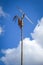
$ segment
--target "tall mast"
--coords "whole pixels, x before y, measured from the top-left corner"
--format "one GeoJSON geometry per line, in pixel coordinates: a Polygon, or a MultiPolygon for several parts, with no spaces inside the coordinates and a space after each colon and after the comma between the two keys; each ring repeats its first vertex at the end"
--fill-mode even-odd
{"type": "MultiPolygon", "coordinates": [[[[21,31],[21,65],[23,65],[23,26],[22,24],[21,31]]],[[[23,21],[22,22],[23,24],[23,21]]]]}

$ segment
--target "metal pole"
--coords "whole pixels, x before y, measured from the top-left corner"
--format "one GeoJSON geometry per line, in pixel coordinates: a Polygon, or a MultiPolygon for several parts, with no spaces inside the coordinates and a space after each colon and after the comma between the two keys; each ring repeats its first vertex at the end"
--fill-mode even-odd
{"type": "MultiPolygon", "coordinates": [[[[21,28],[21,65],[23,65],[23,25],[21,28]]],[[[22,20],[22,22],[23,22],[23,21],[22,20]]]]}

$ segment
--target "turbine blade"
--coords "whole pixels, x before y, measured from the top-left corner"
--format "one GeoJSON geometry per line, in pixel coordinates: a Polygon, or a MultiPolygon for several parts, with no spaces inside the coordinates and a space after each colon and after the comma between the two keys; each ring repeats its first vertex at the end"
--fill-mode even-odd
{"type": "Polygon", "coordinates": [[[18,6],[17,8],[23,15],[24,13],[22,10],[22,8],[21,10],[18,6]]]}
{"type": "Polygon", "coordinates": [[[31,21],[32,25],[33,23],[29,17],[28,18],[26,14],[25,17],[30,23],[31,21]]]}
{"type": "Polygon", "coordinates": [[[19,17],[17,15],[13,17],[13,20],[17,19],[19,17]]]}
{"type": "Polygon", "coordinates": [[[16,19],[19,17],[17,15],[13,17],[13,21],[17,22],[16,21],[16,19]]]}

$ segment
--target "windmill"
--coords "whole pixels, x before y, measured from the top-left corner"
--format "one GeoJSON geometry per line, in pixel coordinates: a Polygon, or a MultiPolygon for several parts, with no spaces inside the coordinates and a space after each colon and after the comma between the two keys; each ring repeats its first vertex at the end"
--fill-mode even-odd
{"type": "Polygon", "coordinates": [[[22,17],[21,18],[17,15],[13,17],[13,20],[18,19],[18,24],[20,28],[21,32],[21,65],[23,65],[23,22],[24,16],[30,23],[34,24],[33,23],[29,17],[23,12],[23,10],[17,7],[17,9],[18,9],[21,14],[22,12],[22,17]]]}

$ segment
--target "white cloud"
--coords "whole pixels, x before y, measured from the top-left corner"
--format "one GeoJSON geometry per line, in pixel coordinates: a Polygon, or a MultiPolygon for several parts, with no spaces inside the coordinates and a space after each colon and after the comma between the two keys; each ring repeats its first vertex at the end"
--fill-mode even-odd
{"type": "Polygon", "coordinates": [[[39,22],[36,26],[32,34],[33,39],[35,39],[43,48],[43,16],[40,21],[39,19],[39,22]]]}
{"type": "Polygon", "coordinates": [[[2,54],[3,53],[6,55],[1,58],[1,59],[5,64],[6,65],[19,65],[20,63],[20,52],[18,48],[15,49],[15,48],[12,49],[2,50],[2,54]]]}
{"type": "Polygon", "coordinates": [[[0,35],[4,32],[3,27],[0,26],[0,35]]]}
{"type": "MultiPolygon", "coordinates": [[[[24,65],[39,65],[43,64],[43,48],[34,40],[31,41],[29,38],[25,38],[23,41],[23,46],[24,46],[23,50],[24,48],[23,52],[24,50],[24,56],[23,54],[24,58],[24,65]]],[[[6,55],[1,58],[1,59],[5,64],[6,65],[20,65],[20,45],[16,48],[4,50],[1,50],[3,51],[1,52],[5,54],[6,55]]]]}
{"type": "MultiPolygon", "coordinates": [[[[24,50],[24,56],[23,54],[24,58],[23,56],[24,60],[24,65],[43,65],[43,47],[40,46],[43,45],[43,39],[42,41],[43,37],[43,17],[38,24],[36,26],[32,34],[32,36],[34,40],[30,40],[29,38],[25,38],[23,41],[23,50],[24,48],[23,52],[24,50]],[[42,39],[41,40],[41,38],[42,38],[42,39]],[[40,43],[40,44],[39,45],[39,43],[40,43]]],[[[2,60],[5,64],[6,65],[20,65],[20,55],[21,55],[20,51],[21,47],[20,48],[21,44],[22,43],[20,43],[17,48],[8,49],[4,50],[1,50],[2,53],[6,55],[1,57],[1,62],[2,60]]]]}
{"type": "Polygon", "coordinates": [[[0,17],[3,17],[1,16],[6,17],[10,17],[8,16],[10,15],[5,12],[4,11],[1,5],[0,7],[0,17]]]}

